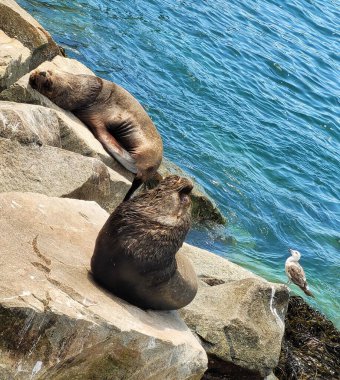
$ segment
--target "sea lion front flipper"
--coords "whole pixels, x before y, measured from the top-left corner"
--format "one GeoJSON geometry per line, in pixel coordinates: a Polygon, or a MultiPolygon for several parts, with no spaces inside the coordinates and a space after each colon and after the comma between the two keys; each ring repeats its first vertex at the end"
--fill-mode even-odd
{"type": "Polygon", "coordinates": [[[130,154],[130,153],[123,148],[118,142],[108,131],[101,129],[96,135],[96,136],[103,146],[105,150],[129,171],[135,174],[137,173],[136,161],[130,154]]]}
{"type": "Polygon", "coordinates": [[[129,200],[134,192],[142,185],[143,181],[141,179],[137,178],[135,178],[132,183],[132,186],[130,188],[123,201],[125,202],[125,201],[129,200]]]}

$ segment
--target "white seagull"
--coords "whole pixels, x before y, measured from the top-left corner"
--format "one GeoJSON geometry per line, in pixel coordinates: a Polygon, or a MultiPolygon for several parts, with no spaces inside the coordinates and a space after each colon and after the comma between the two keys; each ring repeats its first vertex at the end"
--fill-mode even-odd
{"type": "Polygon", "coordinates": [[[288,283],[292,282],[298,286],[303,290],[305,294],[309,296],[314,297],[313,293],[309,290],[307,283],[306,278],[304,271],[302,267],[298,262],[301,256],[300,252],[296,250],[289,249],[289,253],[290,252],[292,256],[287,259],[285,265],[285,271],[289,279],[288,283]]]}

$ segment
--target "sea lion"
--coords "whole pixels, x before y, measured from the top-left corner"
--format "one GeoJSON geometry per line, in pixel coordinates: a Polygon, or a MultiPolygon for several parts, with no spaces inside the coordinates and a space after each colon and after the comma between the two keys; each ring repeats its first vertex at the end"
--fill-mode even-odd
{"type": "Polygon", "coordinates": [[[191,225],[191,204],[190,195],[193,185],[188,179],[173,175],[162,180],[157,187],[140,194],[126,202],[121,203],[111,215],[101,230],[97,238],[93,255],[91,261],[91,268],[94,279],[102,286],[121,298],[143,309],[170,310],[182,308],[192,301],[197,291],[197,277],[190,261],[182,254],[178,252],[191,225]]]}
{"type": "Polygon", "coordinates": [[[100,141],[107,152],[124,166],[128,170],[136,175],[131,187],[124,200],[129,199],[135,190],[143,183],[155,176],[162,159],[163,149],[162,139],[152,121],[140,103],[127,91],[115,83],[90,75],[77,75],[57,70],[49,70],[45,71],[35,70],[30,74],[29,83],[33,89],[37,90],[63,109],[71,111],[90,128],[96,138],[100,141]]]}

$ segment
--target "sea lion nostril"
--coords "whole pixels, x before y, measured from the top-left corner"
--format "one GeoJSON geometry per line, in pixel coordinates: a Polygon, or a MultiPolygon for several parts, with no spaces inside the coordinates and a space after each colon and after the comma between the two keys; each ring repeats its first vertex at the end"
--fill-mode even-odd
{"type": "Polygon", "coordinates": [[[185,194],[190,194],[191,190],[192,192],[193,186],[191,184],[189,185],[187,185],[183,187],[180,191],[180,193],[185,194]]]}
{"type": "Polygon", "coordinates": [[[47,74],[46,71],[43,71],[39,72],[39,75],[44,76],[42,77],[46,77],[47,74]]]}

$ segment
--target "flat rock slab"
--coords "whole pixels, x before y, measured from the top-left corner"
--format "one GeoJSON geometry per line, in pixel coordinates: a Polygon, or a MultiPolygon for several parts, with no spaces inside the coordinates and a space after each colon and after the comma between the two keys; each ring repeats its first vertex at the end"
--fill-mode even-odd
{"type": "Polygon", "coordinates": [[[84,380],[121,379],[141,380],[154,379],[200,379],[206,368],[207,361],[205,352],[176,312],[143,311],[104,291],[93,282],[89,270],[96,236],[109,215],[93,202],[48,197],[43,195],[30,193],[2,193],[0,197],[0,228],[1,232],[0,263],[1,280],[0,287],[0,378],[31,379],[80,379],[84,380]]]}
{"type": "Polygon", "coordinates": [[[15,82],[21,77],[29,71],[29,67],[31,56],[30,50],[24,46],[21,42],[14,38],[11,38],[0,29],[0,93],[3,89],[7,88],[15,82]]]}
{"type": "Polygon", "coordinates": [[[109,211],[113,211],[118,204],[122,201],[129,187],[129,182],[108,168],[98,159],[87,157],[55,147],[34,145],[22,145],[16,141],[0,138],[0,192],[20,191],[25,192],[36,192],[50,196],[63,197],[95,201],[109,211]]]}
{"type": "Polygon", "coordinates": [[[18,40],[31,51],[32,55],[29,68],[30,70],[36,67],[45,60],[49,60],[61,53],[60,49],[53,40],[48,32],[28,13],[23,9],[13,0],[0,0],[0,28],[9,36],[18,40]]]}

